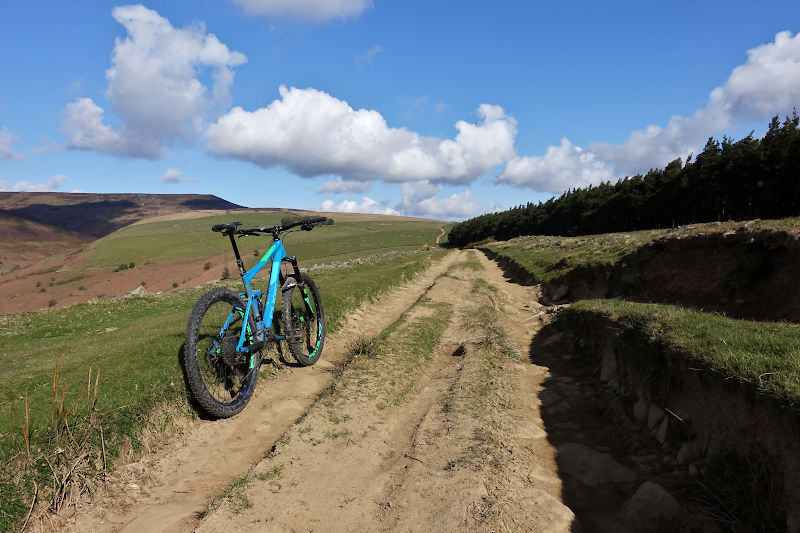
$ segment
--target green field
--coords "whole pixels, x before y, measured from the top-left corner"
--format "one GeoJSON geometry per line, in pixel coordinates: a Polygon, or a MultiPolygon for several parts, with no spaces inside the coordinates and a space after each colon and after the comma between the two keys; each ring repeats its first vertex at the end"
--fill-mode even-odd
{"type": "MultiPolygon", "coordinates": [[[[58,497],[58,482],[53,490],[54,474],[62,475],[70,462],[84,455],[82,475],[88,479],[124,449],[140,447],[138,436],[156,408],[168,402],[189,415],[190,411],[179,363],[187,319],[193,304],[207,288],[140,297],[108,299],[30,313],[0,316],[0,359],[5,369],[0,388],[0,470],[0,530],[18,529],[28,509],[36,480],[40,499],[58,497]],[[58,366],[57,385],[54,393],[54,377],[58,366]]],[[[305,265],[380,254],[388,250],[412,251],[434,242],[442,225],[432,222],[380,221],[346,222],[290,234],[287,243],[288,253],[309,259],[305,265]]],[[[132,262],[141,263],[179,257],[207,257],[209,253],[230,252],[227,240],[208,230],[213,223],[225,221],[223,216],[205,219],[132,225],[96,242],[95,266],[110,266],[132,262]]],[[[435,249],[314,272],[325,306],[328,332],[336,332],[350,311],[414,276],[445,253],[435,249]]],[[[271,213],[242,218],[248,226],[277,224],[285,213],[271,213]]],[[[269,242],[267,237],[238,240],[244,258],[254,246],[269,242]]],[[[241,282],[224,282],[236,290],[241,282]]],[[[91,490],[88,482],[78,490],[91,490]]],[[[278,360],[274,347],[269,354],[278,360]]]]}
{"type": "MultiPolygon", "coordinates": [[[[267,212],[267,213],[219,215],[197,219],[146,223],[126,227],[97,241],[94,245],[96,250],[91,267],[115,267],[123,263],[143,264],[167,259],[186,258],[192,260],[230,252],[229,240],[209,230],[213,224],[241,220],[244,227],[273,226],[290,213],[284,212],[267,212]]],[[[288,253],[296,256],[306,267],[313,264],[378,254],[392,250],[415,249],[425,245],[433,245],[441,231],[442,223],[434,221],[385,220],[348,221],[335,219],[334,225],[323,225],[310,232],[295,231],[286,235],[284,243],[288,253]]],[[[264,252],[271,240],[268,236],[237,239],[243,259],[251,258],[254,250],[264,252]]]]}

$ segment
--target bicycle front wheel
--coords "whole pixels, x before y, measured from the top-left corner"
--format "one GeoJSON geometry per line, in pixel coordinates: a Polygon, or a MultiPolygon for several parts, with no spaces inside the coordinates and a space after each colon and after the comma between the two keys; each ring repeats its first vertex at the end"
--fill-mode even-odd
{"type": "Polygon", "coordinates": [[[325,334],[325,322],[322,301],[317,287],[312,278],[306,273],[302,271],[300,280],[294,285],[290,285],[284,293],[283,298],[282,316],[287,343],[292,354],[297,362],[305,366],[310,366],[317,362],[322,352],[325,334]]]}
{"type": "Polygon", "coordinates": [[[256,384],[260,354],[245,354],[235,351],[244,328],[246,344],[253,341],[255,326],[252,316],[244,325],[244,303],[237,294],[227,288],[215,288],[202,296],[194,306],[188,322],[184,347],[184,371],[187,387],[191,395],[202,410],[214,418],[227,418],[239,413],[250,400],[256,384]]]}

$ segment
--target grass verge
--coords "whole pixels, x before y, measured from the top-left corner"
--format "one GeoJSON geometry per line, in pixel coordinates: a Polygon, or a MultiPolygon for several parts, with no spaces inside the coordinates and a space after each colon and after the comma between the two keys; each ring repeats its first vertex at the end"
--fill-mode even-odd
{"type": "MultiPolygon", "coordinates": [[[[634,333],[643,340],[662,345],[666,350],[683,354],[692,365],[713,371],[723,379],[733,379],[750,385],[761,394],[784,406],[800,408],[800,324],[744,321],[669,305],[636,303],[614,300],[586,300],[574,303],[562,313],[563,319],[576,319],[587,313],[595,313],[612,319],[624,328],[620,335],[634,333]]],[[[649,357],[645,362],[655,374],[666,369],[658,366],[666,364],[666,359],[649,357]]]]}

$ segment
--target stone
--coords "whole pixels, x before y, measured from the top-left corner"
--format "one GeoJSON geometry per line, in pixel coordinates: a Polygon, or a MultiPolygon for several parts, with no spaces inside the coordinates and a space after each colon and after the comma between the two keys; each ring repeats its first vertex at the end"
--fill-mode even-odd
{"type": "Polygon", "coordinates": [[[642,425],[646,424],[648,416],[648,406],[647,402],[644,398],[640,398],[633,406],[633,413],[635,421],[639,424],[642,425]]]}
{"type": "Polygon", "coordinates": [[[617,362],[616,355],[612,347],[607,347],[603,352],[601,362],[601,372],[600,379],[604,382],[608,382],[615,378],[617,374],[617,362]]]}
{"type": "Polygon", "coordinates": [[[656,438],[661,444],[665,444],[668,427],[669,419],[668,417],[664,417],[659,428],[656,433],[656,438]]]}
{"type": "Polygon", "coordinates": [[[623,515],[627,523],[633,526],[635,531],[659,531],[664,530],[665,526],[675,522],[682,515],[682,509],[677,499],[657,483],[646,481],[640,485],[634,494],[623,506],[623,515]]]}
{"type": "Polygon", "coordinates": [[[543,407],[549,407],[559,402],[564,398],[556,392],[552,390],[544,390],[539,394],[539,398],[543,407]]]}
{"type": "Polygon", "coordinates": [[[683,442],[677,454],[676,458],[678,465],[687,465],[698,460],[702,457],[702,452],[699,445],[695,442],[683,442]]]}
{"type": "Polygon", "coordinates": [[[543,489],[531,486],[524,486],[515,492],[515,499],[519,508],[524,515],[530,515],[525,517],[527,522],[537,524],[544,516],[548,531],[573,531],[577,521],[573,511],[558,498],[543,489]]]}
{"type": "Polygon", "coordinates": [[[549,298],[551,302],[557,302],[563,299],[567,294],[569,290],[568,285],[561,284],[555,287],[549,289],[549,298]]]}
{"type": "Polygon", "coordinates": [[[140,284],[137,288],[127,294],[126,297],[128,297],[143,296],[147,294],[147,292],[144,286],[140,284]]]}
{"type": "Polygon", "coordinates": [[[547,432],[543,429],[537,425],[533,423],[528,423],[521,427],[520,427],[517,437],[523,439],[529,439],[536,440],[541,439],[547,437],[547,432]]]}
{"type": "Polygon", "coordinates": [[[648,412],[647,425],[649,429],[655,429],[656,427],[666,415],[666,412],[661,408],[653,404],[651,404],[648,412]]]}
{"type": "Polygon", "coordinates": [[[584,485],[592,487],[607,483],[630,483],[636,479],[636,474],[630,469],[622,465],[609,454],[597,451],[579,443],[566,443],[558,449],[557,461],[561,469],[584,485]]]}
{"type": "Polygon", "coordinates": [[[563,336],[563,332],[559,332],[554,334],[549,337],[542,343],[542,347],[547,347],[552,345],[556,343],[561,340],[563,336]]]}
{"type": "Polygon", "coordinates": [[[535,301],[530,301],[522,306],[525,308],[527,308],[533,311],[537,311],[541,309],[543,306],[539,302],[534,300],[535,301]]]}

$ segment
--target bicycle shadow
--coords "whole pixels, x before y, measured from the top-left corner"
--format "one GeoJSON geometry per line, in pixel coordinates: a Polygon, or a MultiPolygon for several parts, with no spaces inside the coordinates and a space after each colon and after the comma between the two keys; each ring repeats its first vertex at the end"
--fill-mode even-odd
{"type": "Polygon", "coordinates": [[[185,387],[185,397],[192,410],[197,414],[200,419],[205,420],[215,420],[215,418],[207,415],[196,401],[189,391],[188,380],[186,370],[185,347],[185,340],[179,348],[177,355],[179,365],[181,369],[185,387]]]}

